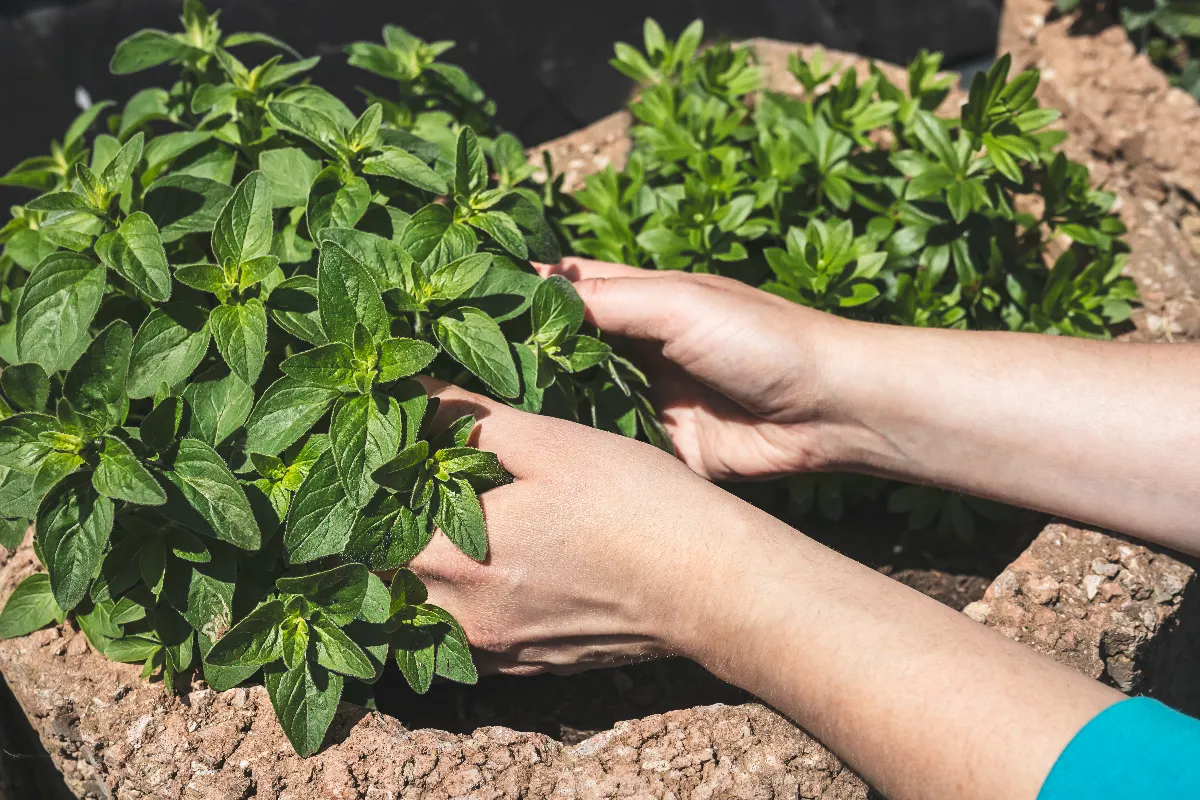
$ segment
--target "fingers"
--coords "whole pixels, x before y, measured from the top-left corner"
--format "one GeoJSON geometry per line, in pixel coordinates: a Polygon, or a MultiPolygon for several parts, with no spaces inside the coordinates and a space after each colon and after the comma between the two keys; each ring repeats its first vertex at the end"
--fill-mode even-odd
{"type": "Polygon", "coordinates": [[[663,274],[657,271],[624,265],[572,257],[567,257],[557,264],[543,264],[534,262],[533,266],[544,279],[554,275],[562,275],[573,282],[594,278],[627,277],[656,278],[663,274]]]}
{"type": "Polygon", "coordinates": [[[663,279],[650,280],[640,277],[600,277],[583,279],[575,283],[575,287],[584,302],[587,319],[603,332],[609,335],[660,342],[668,342],[685,332],[691,323],[691,316],[699,309],[687,299],[692,295],[689,285],[682,281],[663,279]]]}

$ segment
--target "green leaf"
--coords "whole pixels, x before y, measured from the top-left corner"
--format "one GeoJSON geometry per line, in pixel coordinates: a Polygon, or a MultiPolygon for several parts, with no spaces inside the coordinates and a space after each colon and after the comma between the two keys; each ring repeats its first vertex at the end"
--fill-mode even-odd
{"type": "Polygon", "coordinates": [[[354,176],[345,181],[337,168],[329,167],[318,174],[311,187],[307,204],[307,217],[310,234],[319,235],[325,228],[353,228],[367,211],[371,197],[370,188],[364,179],[354,176]]]}
{"type": "Polygon", "coordinates": [[[51,589],[49,576],[43,573],[38,573],[26,577],[11,594],[0,612],[0,639],[11,639],[27,635],[52,623],[60,614],[51,589]]]}
{"type": "Polygon", "coordinates": [[[102,653],[111,660],[120,663],[136,663],[144,661],[156,655],[162,648],[161,643],[147,636],[136,635],[112,640],[104,645],[102,653]]]}
{"type": "Polygon", "coordinates": [[[114,195],[120,192],[131,177],[136,166],[141,160],[144,147],[145,136],[142,132],[138,132],[125,143],[109,163],[105,167],[101,176],[102,181],[109,194],[114,195]]]}
{"type": "Polygon", "coordinates": [[[176,443],[185,410],[182,398],[176,397],[167,397],[150,411],[143,420],[139,428],[140,439],[144,445],[157,452],[166,452],[176,443]]]}
{"type": "Polygon", "coordinates": [[[237,667],[223,667],[211,664],[207,659],[208,654],[213,646],[213,639],[202,632],[197,631],[197,643],[201,652],[203,673],[204,679],[214,691],[221,692],[235,688],[247,680],[259,670],[259,666],[237,667]]]}
{"type": "Polygon", "coordinates": [[[290,377],[284,377],[272,384],[261,397],[246,423],[246,448],[248,452],[269,455],[277,454],[296,442],[322,418],[339,395],[337,390],[324,390],[290,377]]]}
{"type": "Polygon", "coordinates": [[[456,360],[478,377],[493,391],[504,398],[516,398],[520,393],[520,382],[513,357],[503,333],[495,321],[478,309],[463,307],[436,320],[435,331],[439,344],[456,360]]]}
{"type": "Polygon", "coordinates": [[[572,373],[578,373],[599,365],[607,361],[612,355],[613,351],[610,346],[592,337],[580,335],[569,339],[562,347],[561,355],[572,373]]]}
{"type": "Polygon", "coordinates": [[[328,570],[298,577],[284,577],[276,580],[276,587],[282,593],[299,595],[321,609],[327,619],[337,626],[347,625],[359,615],[366,597],[371,575],[365,566],[358,564],[346,564],[328,570]]]}
{"type": "Polygon", "coordinates": [[[280,366],[283,373],[299,382],[331,390],[338,390],[353,386],[355,370],[353,365],[354,353],[350,346],[341,342],[337,342],[294,355],[284,360],[280,366]]]}
{"type": "Polygon", "coordinates": [[[423,605],[423,609],[437,617],[441,623],[434,634],[437,641],[437,650],[435,666],[435,674],[460,683],[473,684],[478,681],[478,675],[472,660],[466,635],[457,621],[445,610],[433,605],[423,605]]]}
{"type": "Polygon", "coordinates": [[[367,158],[363,162],[363,173],[393,178],[417,188],[438,195],[444,195],[450,190],[446,182],[423,161],[405,150],[393,147],[382,147],[378,154],[367,158]]]}
{"type": "Polygon", "coordinates": [[[26,208],[33,211],[46,212],[80,212],[92,214],[99,212],[83,195],[68,191],[60,191],[44,195],[33,200],[26,204],[26,208]]]}
{"type": "Polygon", "coordinates": [[[231,263],[239,265],[256,258],[269,254],[272,240],[272,205],[269,179],[262,171],[255,171],[248,174],[238,186],[217,219],[212,238],[212,249],[221,266],[231,263]]]}
{"type": "MultiPolygon", "coordinates": [[[[168,559],[168,578],[165,588],[166,597],[173,607],[200,633],[211,638],[228,629],[233,619],[234,594],[237,577],[237,560],[231,548],[213,542],[210,546],[213,556],[210,561],[203,563],[190,563],[176,557],[168,559]]],[[[176,554],[180,542],[177,530],[172,532],[170,540],[176,554]]]]}
{"type": "Polygon", "coordinates": [[[0,465],[20,472],[35,473],[48,453],[53,449],[52,443],[58,434],[62,433],[62,427],[58,419],[49,415],[30,413],[23,413],[0,420],[0,465]]]}
{"type": "Polygon", "coordinates": [[[383,341],[379,346],[378,380],[382,383],[388,383],[417,374],[428,367],[436,357],[438,351],[434,346],[419,340],[404,338],[396,338],[383,341]]]}
{"type": "Polygon", "coordinates": [[[337,626],[323,619],[317,619],[312,626],[315,633],[315,641],[318,664],[336,673],[365,680],[373,679],[375,675],[375,668],[365,652],[337,626]]]}
{"type": "Polygon", "coordinates": [[[214,643],[205,660],[217,666],[260,666],[275,662],[283,656],[280,626],[288,616],[284,604],[278,600],[272,600],[257,607],[214,643]]]}
{"type": "Polygon", "coordinates": [[[486,560],[488,548],[486,532],[482,510],[477,497],[469,482],[464,479],[458,479],[451,483],[438,483],[439,500],[435,517],[436,524],[457,547],[474,560],[481,562],[486,560]]]}
{"type": "Polygon", "coordinates": [[[477,253],[454,261],[439,268],[430,275],[428,281],[430,299],[447,301],[456,299],[468,291],[478,283],[492,266],[493,256],[487,253],[477,253]]]}
{"type": "Polygon", "coordinates": [[[42,502],[36,521],[36,546],[48,571],[55,600],[62,610],[71,611],[86,597],[92,580],[98,573],[105,548],[113,527],[114,509],[112,501],[96,493],[84,476],[63,481],[50,492],[42,502]]]}
{"type": "Polygon", "coordinates": [[[110,498],[144,506],[156,506],[166,503],[166,494],[156,479],[141,463],[127,444],[112,436],[105,436],[98,463],[92,477],[93,487],[101,494],[110,498]]]}
{"type": "Polygon", "coordinates": [[[33,412],[40,412],[44,410],[49,398],[50,385],[48,376],[43,368],[36,364],[19,364],[5,367],[0,374],[0,384],[6,397],[21,410],[33,412]]]}
{"type": "Polygon", "coordinates": [[[86,332],[99,307],[106,284],[105,267],[82,255],[65,252],[48,256],[28,276],[16,315],[16,344],[20,359],[25,362],[37,363],[49,373],[57,370],[72,347],[86,332]]]}
{"type": "Polygon", "coordinates": [[[455,167],[455,194],[468,198],[486,188],[488,181],[488,171],[486,161],[474,130],[469,126],[464,126],[460,132],[457,141],[455,167]]]}
{"type": "Polygon", "coordinates": [[[269,104],[268,109],[284,129],[313,143],[330,155],[337,156],[338,147],[344,140],[337,122],[322,111],[292,102],[277,101],[269,104]]]}
{"type": "Polygon", "coordinates": [[[123,221],[117,231],[103,235],[96,241],[95,250],[102,264],[118,273],[156,302],[164,302],[169,299],[171,291],[171,278],[166,255],[158,230],[151,218],[143,212],[136,212],[123,221]]]}
{"type": "Polygon", "coordinates": [[[152,396],[161,385],[175,386],[191,375],[203,359],[208,349],[209,337],[207,315],[203,309],[189,303],[171,302],[152,310],[140,327],[133,341],[130,365],[126,388],[130,397],[136,399],[152,396]]]}
{"type": "Polygon", "coordinates": [[[381,290],[394,287],[408,287],[411,283],[411,258],[394,242],[379,235],[359,230],[339,228],[326,228],[321,232],[320,241],[322,245],[329,241],[339,245],[365,266],[381,290]]]}
{"type": "Polygon", "coordinates": [[[178,492],[174,498],[170,492],[164,512],[196,531],[230,543],[244,550],[256,551],[263,545],[261,533],[245,494],[221,457],[209,446],[198,440],[187,438],[180,441],[164,476],[178,492]]]}
{"type": "Polygon", "coordinates": [[[363,508],[375,493],[377,486],[371,476],[374,471],[396,455],[403,436],[400,406],[395,399],[377,392],[341,398],[335,407],[330,428],[331,451],[349,501],[356,508],[363,508]]]}
{"type": "Polygon", "coordinates": [[[471,254],[477,248],[477,242],[470,228],[455,222],[453,212],[444,205],[432,204],[421,209],[412,216],[401,237],[400,245],[416,263],[423,266],[428,273],[440,266],[471,254]]]}
{"type": "Polygon", "coordinates": [[[425,694],[431,686],[434,673],[436,650],[434,637],[428,630],[406,627],[401,627],[393,633],[392,643],[395,648],[396,662],[409,685],[417,694],[425,694]]]}
{"type": "Polygon", "coordinates": [[[354,508],[348,500],[331,451],[326,451],[318,460],[296,494],[286,524],[284,543],[288,564],[305,563],[340,553],[349,539],[354,518],[354,508]]]}
{"type": "Polygon", "coordinates": [[[432,537],[433,528],[424,517],[418,518],[407,508],[402,505],[397,495],[378,495],[365,509],[356,516],[349,541],[343,553],[343,558],[364,564],[372,570],[385,571],[394,569],[411,561],[427,546],[432,537]]]}
{"type": "Polygon", "coordinates": [[[200,375],[188,385],[183,394],[192,413],[187,434],[215,448],[220,446],[241,427],[250,414],[254,402],[253,389],[237,375],[218,365],[200,375]]]}
{"type": "Polygon", "coordinates": [[[144,199],[144,210],[157,225],[163,242],[171,243],[190,233],[208,233],[213,232],[218,220],[234,191],[230,186],[207,177],[185,174],[174,174],[163,177],[147,187],[144,199]]]}
{"type": "Polygon", "coordinates": [[[155,30],[142,30],[125,39],[118,44],[109,66],[110,71],[115,75],[127,75],[142,71],[165,63],[183,59],[195,50],[166,32],[155,30]]]}
{"type": "Polygon", "coordinates": [[[128,323],[118,320],[99,333],[69,372],[64,383],[63,395],[77,413],[88,420],[95,432],[106,431],[124,422],[129,406],[125,388],[131,356],[133,335],[128,323]]]}
{"type": "Polygon", "coordinates": [[[520,230],[512,218],[505,213],[497,211],[488,211],[471,215],[466,221],[470,225],[483,231],[489,235],[507,251],[515,257],[524,260],[529,258],[528,247],[520,230]]]}
{"type": "Polygon", "coordinates": [[[279,722],[298,755],[306,758],[320,749],[327,731],[333,720],[343,688],[343,677],[307,660],[298,669],[287,669],[277,664],[264,671],[264,680],[279,722]]]}
{"type": "Polygon", "coordinates": [[[367,572],[367,589],[357,618],[370,624],[381,625],[387,621],[390,615],[390,594],[388,588],[377,575],[372,572],[367,572]]]}
{"type": "Polygon", "coordinates": [[[309,644],[309,624],[303,619],[296,616],[287,620],[281,628],[281,633],[283,649],[283,663],[290,669],[301,667],[308,654],[309,644]]]}
{"type": "Polygon", "coordinates": [[[532,309],[534,336],[535,340],[544,345],[561,345],[568,337],[576,334],[584,322],[584,303],[570,282],[562,276],[556,275],[544,280],[534,294],[532,309]]]}
{"type": "Polygon", "coordinates": [[[355,326],[363,324],[377,341],[388,337],[390,319],[378,287],[365,266],[342,247],[332,242],[326,242],[321,249],[318,266],[318,303],[321,320],[330,341],[353,344],[355,326]]]}
{"type": "Polygon", "coordinates": [[[251,298],[241,304],[219,306],[210,312],[209,327],[219,350],[231,370],[247,384],[253,386],[262,370],[266,355],[267,321],[265,308],[259,298],[251,298]]]}
{"type": "Polygon", "coordinates": [[[259,168],[268,179],[271,190],[272,204],[277,208],[306,207],[311,187],[321,170],[321,162],[308,156],[303,149],[296,148],[281,148],[262,152],[259,156],[259,168]]]}
{"type": "Polygon", "coordinates": [[[321,324],[318,309],[317,282],[314,277],[306,275],[298,275],[284,281],[273,289],[268,300],[268,305],[272,318],[277,325],[288,333],[310,344],[319,345],[326,344],[328,340],[321,324]]]}

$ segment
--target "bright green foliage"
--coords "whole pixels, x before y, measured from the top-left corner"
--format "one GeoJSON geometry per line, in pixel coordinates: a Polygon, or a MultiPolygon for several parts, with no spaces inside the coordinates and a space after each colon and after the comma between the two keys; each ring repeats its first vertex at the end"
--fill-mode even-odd
{"type": "Polygon", "coordinates": [[[0,544],[13,547],[36,517],[36,549],[48,573],[27,579],[0,614],[0,636],[20,636],[71,613],[98,651],[166,679],[198,667],[212,686],[227,689],[260,673],[288,736],[302,755],[319,749],[347,681],[373,682],[392,655],[419,692],[437,675],[468,683],[477,679],[463,630],[444,610],[426,604],[420,581],[406,571],[390,589],[368,570],[398,570],[419,554],[439,528],[470,557],[483,561],[489,550],[479,494],[512,480],[495,456],[468,447],[474,420],[466,417],[441,434],[429,429],[436,407],[415,377],[429,375],[484,391],[526,410],[604,421],[614,395],[641,409],[640,425],[658,427],[639,392],[638,372],[581,329],[581,303],[568,283],[540,280],[528,260],[556,261],[561,255],[538,193],[521,186],[532,174],[519,141],[494,129],[489,102],[459,68],[435,60],[450,43],[426,44],[396,27],[385,30],[386,45],[352,44],[350,62],[392,79],[400,99],[372,101],[360,114],[304,78],[317,64],[262,33],[223,35],[213,14],[186,0],[182,34],[143,30],[119,44],[111,69],[123,75],[170,63],[181,69],[176,84],[140,91],[122,108],[103,102],[83,113],[50,155],[20,163],[2,180],[39,191],[0,231],[0,391],[0,544]],[[253,67],[241,59],[266,50],[267,60],[253,67]]]}
{"type": "MultiPolygon", "coordinates": [[[[1054,150],[1065,134],[1046,129],[1059,114],[1037,106],[1035,70],[1010,77],[1007,57],[973,80],[965,107],[949,120],[935,114],[949,93],[950,78],[939,76],[940,56],[922,54],[909,66],[907,86],[897,86],[874,66],[864,82],[851,70],[827,69],[819,54],[809,61],[794,55],[788,66],[803,90],[798,97],[760,90],[763,78],[748,49],[719,44],[696,55],[700,28],[694,24],[674,43],[648,20],[644,52],[618,44],[614,66],[643,84],[632,104],[634,148],[626,168],[594,174],[573,198],[557,196],[556,203],[577,254],[645,267],[724,274],[809,306],[856,319],[926,327],[1007,330],[1106,338],[1130,316],[1136,288],[1122,273],[1127,257],[1122,223],[1111,211],[1115,196],[1091,187],[1087,170],[1054,150]]],[[[839,518],[846,503],[867,497],[872,481],[808,476],[793,480],[795,506],[839,518]]],[[[967,501],[928,490],[916,498],[903,493],[889,505],[922,526],[935,522],[969,535],[967,501]]]]}
{"type": "Polygon", "coordinates": [[[1137,46],[1147,54],[1151,60],[1168,74],[1174,84],[1200,99],[1200,4],[1191,0],[1118,0],[1112,3],[1102,3],[1097,0],[1055,0],[1056,8],[1065,15],[1082,9],[1087,14],[1119,14],[1120,20],[1137,46]]]}

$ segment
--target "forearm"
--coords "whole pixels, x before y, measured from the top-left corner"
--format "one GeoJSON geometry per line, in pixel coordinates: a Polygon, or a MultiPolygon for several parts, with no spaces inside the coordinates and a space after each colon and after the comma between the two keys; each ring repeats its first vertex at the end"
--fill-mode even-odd
{"type": "Polygon", "coordinates": [[[872,325],[844,325],[827,348],[829,411],[851,431],[840,443],[845,467],[951,488],[1108,527],[1189,552],[1200,551],[1200,347],[1099,342],[1035,335],[924,330],[872,325]]]}
{"type": "Polygon", "coordinates": [[[1085,679],[901,585],[815,543],[762,513],[745,507],[730,524],[724,543],[701,550],[693,569],[707,570],[689,617],[672,625],[677,647],[721,677],[746,688],[798,722],[893,800],[924,798],[1033,799],[1059,753],[1089,718],[1122,697],[1111,689],[1085,679]]]}

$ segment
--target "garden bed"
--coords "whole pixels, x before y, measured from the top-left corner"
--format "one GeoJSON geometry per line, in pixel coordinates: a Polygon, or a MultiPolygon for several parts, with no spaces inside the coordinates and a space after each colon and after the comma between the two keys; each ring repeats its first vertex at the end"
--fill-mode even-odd
{"type": "MultiPolygon", "coordinates": [[[[299,798],[313,795],[362,798],[441,797],[736,797],[867,798],[868,788],[803,731],[687,662],[671,661],[568,678],[488,678],[475,687],[441,686],[421,700],[389,688],[401,679],[390,672],[378,690],[380,713],[344,704],[323,750],[309,760],[295,756],[260,686],[215,693],[198,681],[178,696],[138,679],[139,667],[111,662],[96,652],[72,623],[0,643],[0,669],[70,791],[81,797],[299,798]]],[[[1089,530],[1051,524],[1009,568],[1003,551],[963,561],[914,547],[893,516],[882,531],[865,521],[821,532],[822,538],[1015,639],[1126,691],[1147,692],[1195,711],[1198,688],[1180,677],[1198,674],[1195,570],[1173,557],[1089,530]]],[[[1068,152],[1087,163],[1119,193],[1133,248],[1130,268],[1148,298],[1148,308],[1136,317],[1135,337],[1153,339],[1200,337],[1199,254],[1186,237],[1196,213],[1187,165],[1162,166],[1150,150],[1135,158],[1129,136],[1118,137],[1065,82],[1070,62],[1047,61],[1042,90],[1048,103],[1067,111],[1068,152]]],[[[620,162],[628,151],[628,116],[616,115],[572,136],[546,145],[573,186],[589,172],[620,162]]],[[[28,536],[19,550],[0,555],[0,599],[37,567],[28,536]]],[[[784,62],[792,44],[755,42],[759,60],[770,67],[773,89],[787,89],[784,62]]],[[[1017,55],[1031,64],[1062,55],[1047,40],[1057,27],[1035,29],[1017,55]]],[[[1100,47],[1063,31],[1062,49],[1100,47]]],[[[1192,119],[1193,102],[1176,104],[1180,119],[1192,119]]],[[[1167,90],[1157,100],[1175,109],[1175,91],[1167,90]]],[[[1013,528],[1007,541],[1020,542],[1025,530],[1013,528]]],[[[1007,22],[1021,19],[1021,1],[1007,22]]],[[[861,59],[833,54],[860,67],[861,59]]]]}

